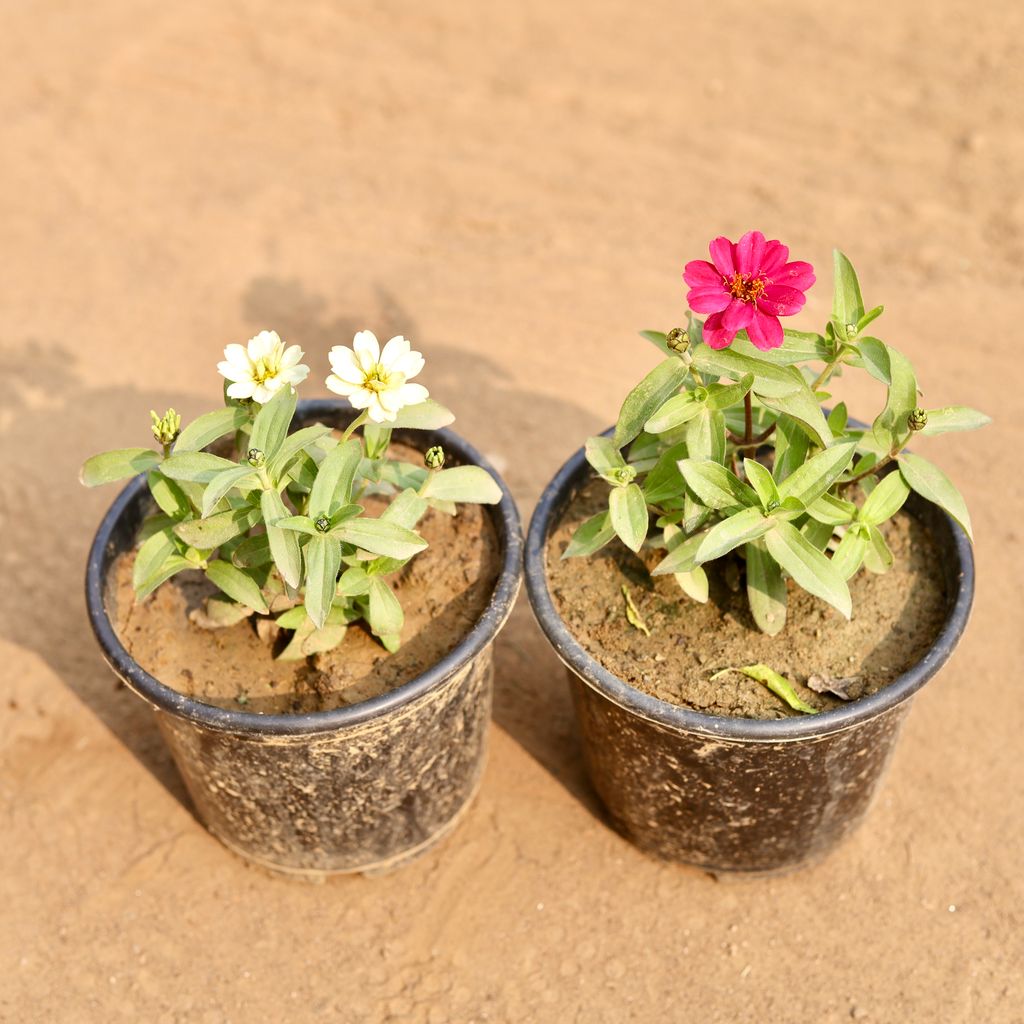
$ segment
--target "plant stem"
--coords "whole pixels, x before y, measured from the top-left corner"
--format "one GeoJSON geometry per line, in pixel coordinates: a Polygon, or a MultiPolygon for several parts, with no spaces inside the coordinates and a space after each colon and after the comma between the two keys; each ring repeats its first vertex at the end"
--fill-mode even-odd
{"type": "Polygon", "coordinates": [[[839,364],[846,350],[846,345],[840,345],[839,350],[834,358],[827,364],[819,375],[811,385],[810,390],[814,392],[821,386],[826,383],[839,364]]]}
{"type": "Polygon", "coordinates": [[[749,447],[753,440],[752,398],[749,390],[744,396],[744,404],[745,426],[744,432],[743,447],[749,447]]]}
{"type": "Polygon", "coordinates": [[[368,417],[368,413],[365,409],[352,422],[344,432],[342,436],[342,442],[347,441],[355,431],[367,421],[368,417]]]}
{"type": "Polygon", "coordinates": [[[729,434],[729,440],[733,442],[737,449],[752,448],[756,448],[766,440],[775,431],[776,423],[771,423],[764,431],[747,441],[730,431],[729,434]]]}

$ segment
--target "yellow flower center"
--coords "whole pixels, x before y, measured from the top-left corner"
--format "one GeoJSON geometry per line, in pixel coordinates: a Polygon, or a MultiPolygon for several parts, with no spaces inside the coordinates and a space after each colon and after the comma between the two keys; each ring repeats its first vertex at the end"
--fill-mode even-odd
{"type": "Polygon", "coordinates": [[[763,278],[744,275],[737,272],[724,282],[732,296],[746,302],[755,302],[765,291],[766,283],[763,278]]]}
{"type": "Polygon", "coordinates": [[[256,384],[264,384],[268,379],[272,379],[277,376],[277,368],[273,361],[269,360],[265,357],[260,357],[253,366],[253,379],[256,384]]]}
{"type": "Polygon", "coordinates": [[[377,393],[393,389],[403,383],[395,378],[403,376],[399,374],[389,374],[381,364],[376,364],[370,371],[365,374],[363,384],[364,389],[377,393]]]}

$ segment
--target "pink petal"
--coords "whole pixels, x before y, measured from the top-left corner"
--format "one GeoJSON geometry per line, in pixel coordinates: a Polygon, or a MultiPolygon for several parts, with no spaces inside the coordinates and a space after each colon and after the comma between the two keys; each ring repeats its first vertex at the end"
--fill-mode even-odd
{"type": "Polygon", "coordinates": [[[753,318],[754,310],[754,305],[737,298],[732,300],[722,314],[722,324],[724,328],[734,333],[747,327],[753,318]]]}
{"type": "Polygon", "coordinates": [[[812,265],[802,261],[794,261],[786,264],[780,269],[770,275],[773,283],[805,291],[813,285],[816,279],[812,265]]]}
{"type": "Polygon", "coordinates": [[[783,329],[778,319],[765,313],[758,309],[754,314],[751,322],[747,328],[747,333],[750,340],[759,350],[765,351],[779,347],[783,344],[783,329]]]}
{"type": "Polygon", "coordinates": [[[720,312],[728,307],[732,297],[728,291],[720,285],[714,288],[705,287],[693,288],[687,293],[687,301],[691,310],[701,313],[715,313],[720,312]]]}
{"type": "Polygon", "coordinates": [[[683,277],[686,283],[692,288],[709,287],[722,284],[722,275],[713,264],[705,260],[695,260],[687,263],[684,269],[683,277]]]}
{"type": "Polygon", "coordinates": [[[736,245],[736,267],[739,272],[745,275],[754,274],[760,267],[764,252],[765,244],[764,235],[759,231],[750,231],[743,235],[736,245]]]}
{"type": "Polygon", "coordinates": [[[735,271],[733,244],[723,236],[718,236],[709,245],[709,251],[714,265],[722,276],[730,277],[735,271]]]}
{"type": "Polygon", "coordinates": [[[723,349],[730,345],[735,336],[735,332],[725,329],[722,325],[722,313],[714,313],[708,317],[703,326],[703,339],[712,349],[723,349]]]}
{"type": "Polygon", "coordinates": [[[764,254],[762,258],[760,270],[766,276],[770,276],[781,269],[788,259],[789,249],[777,240],[771,240],[766,243],[764,254]]]}
{"type": "Polygon", "coordinates": [[[800,310],[806,302],[806,298],[803,292],[796,289],[777,284],[771,284],[766,287],[762,297],[758,299],[757,305],[762,312],[771,316],[785,316],[792,315],[800,310]]]}

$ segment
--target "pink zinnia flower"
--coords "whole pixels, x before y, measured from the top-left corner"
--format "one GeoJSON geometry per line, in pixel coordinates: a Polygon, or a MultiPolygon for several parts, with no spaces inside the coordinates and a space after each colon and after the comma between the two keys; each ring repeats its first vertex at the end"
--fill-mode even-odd
{"type": "Polygon", "coordinates": [[[717,237],[708,245],[712,261],[699,260],[686,263],[683,277],[690,288],[686,299],[694,312],[709,314],[703,328],[703,339],[714,349],[728,348],[738,331],[745,329],[752,343],[761,350],[777,348],[783,344],[783,329],[777,317],[792,315],[805,305],[805,292],[815,281],[813,267],[807,262],[788,262],[789,248],[775,240],[766,241],[761,231],[750,231],[734,244],[724,237],[717,237]]]}

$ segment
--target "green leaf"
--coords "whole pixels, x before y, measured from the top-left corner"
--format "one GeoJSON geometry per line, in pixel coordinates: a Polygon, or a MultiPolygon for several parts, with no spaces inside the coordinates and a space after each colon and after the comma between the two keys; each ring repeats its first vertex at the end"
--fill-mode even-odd
{"type": "Polygon", "coordinates": [[[867,544],[864,554],[864,564],[868,571],[877,574],[883,574],[891,568],[894,562],[894,558],[880,530],[876,526],[872,525],[867,528],[867,544]]]}
{"type": "Polygon", "coordinates": [[[868,545],[865,529],[858,526],[854,526],[846,531],[836,548],[831,560],[832,567],[841,575],[844,580],[848,580],[854,576],[862,564],[868,545]]]}
{"type": "Polygon", "coordinates": [[[689,373],[688,367],[676,355],[666,359],[652,370],[627,396],[620,411],[615,430],[614,440],[619,449],[628,443],[640,433],[645,424],[673,393],[681,387],[689,373]]]}
{"type": "Polygon", "coordinates": [[[358,440],[350,439],[333,448],[321,462],[311,490],[308,505],[310,512],[316,516],[324,514],[330,516],[337,507],[348,503],[351,498],[353,482],[361,459],[361,447],[358,440]]]}
{"type": "Polygon", "coordinates": [[[685,392],[671,396],[644,424],[644,430],[653,434],[658,434],[670,431],[688,422],[700,413],[705,404],[698,399],[693,392],[685,392]]]}
{"type": "Polygon", "coordinates": [[[956,431],[964,431],[977,429],[991,423],[991,418],[978,410],[963,406],[950,406],[939,409],[927,411],[928,418],[926,426],[920,433],[924,436],[929,436],[956,431]]]}
{"type": "Polygon", "coordinates": [[[192,514],[192,507],[186,494],[177,483],[165,477],[157,470],[153,470],[148,473],[147,481],[151,494],[162,511],[178,521],[192,514]]]}
{"type": "Polygon", "coordinates": [[[711,561],[744,544],[766,534],[775,525],[775,521],[766,517],[760,507],[750,507],[736,513],[712,526],[705,534],[699,535],[701,539],[693,558],[698,565],[711,561]]]}
{"type": "Polygon", "coordinates": [[[667,343],[667,333],[649,330],[644,330],[639,332],[641,336],[653,344],[666,356],[676,357],[676,353],[669,349],[667,343]]]}
{"type": "Polygon", "coordinates": [[[155,574],[171,555],[178,553],[178,547],[174,535],[168,527],[154,533],[143,543],[136,555],[133,567],[133,586],[137,592],[144,582],[155,574]]]}
{"type": "Polygon", "coordinates": [[[585,456],[588,462],[595,471],[604,478],[614,482],[615,471],[627,467],[618,445],[608,437],[596,436],[587,439],[585,446],[585,456]]]}
{"type": "Polygon", "coordinates": [[[848,588],[842,576],[831,564],[828,558],[815,547],[789,522],[777,522],[764,539],[769,553],[799,586],[835,607],[848,620],[852,613],[852,603],[848,588]]]}
{"type": "Polygon", "coordinates": [[[907,421],[909,415],[917,406],[918,394],[915,374],[912,365],[903,355],[887,345],[891,382],[888,389],[886,406],[873,423],[872,432],[877,443],[881,448],[890,449],[896,447],[909,436],[910,430],[907,421]]]}
{"type": "Polygon", "coordinates": [[[168,556],[164,562],[148,578],[135,588],[136,598],[139,602],[150,594],[161,584],[179,572],[195,568],[194,563],[179,555],[173,554],[168,556]]]}
{"type": "Polygon", "coordinates": [[[461,502],[495,504],[501,502],[502,492],[498,484],[488,472],[479,466],[465,465],[433,472],[429,476],[421,493],[424,497],[461,502]]]}
{"type": "Polygon", "coordinates": [[[779,483],[779,494],[782,499],[792,496],[798,498],[806,507],[810,507],[819,497],[827,491],[846,469],[852,459],[857,446],[856,440],[838,442],[813,456],[779,483]]]}
{"type": "Polygon", "coordinates": [[[665,450],[659,457],[655,465],[647,475],[642,486],[647,504],[656,505],[668,499],[675,498],[683,494],[685,489],[685,484],[677,464],[679,460],[686,456],[686,443],[680,443],[665,450]]]}
{"type": "Polygon", "coordinates": [[[380,519],[366,518],[356,518],[345,522],[331,531],[331,535],[345,542],[375,554],[400,559],[408,559],[428,546],[426,541],[410,530],[391,522],[380,519]]]}
{"type": "Polygon", "coordinates": [[[965,503],[959,492],[949,479],[938,467],[921,457],[904,452],[899,459],[900,472],[907,484],[922,497],[940,507],[958,522],[973,541],[973,537],[970,517],[965,503]]]}
{"type": "Polygon", "coordinates": [[[280,494],[273,490],[265,490],[261,496],[261,508],[266,527],[268,540],[274,563],[286,583],[293,588],[299,588],[302,576],[302,558],[299,539],[294,531],[281,529],[276,525],[277,521],[289,517],[290,513],[284,504],[280,494]]]}
{"type": "Polygon", "coordinates": [[[857,340],[855,347],[861,363],[871,376],[888,386],[891,382],[888,348],[882,341],[874,337],[866,336],[857,340]]]}
{"type": "Polygon", "coordinates": [[[864,307],[857,275],[849,259],[839,250],[835,249],[833,253],[834,263],[834,276],[833,317],[843,325],[851,324],[856,325],[864,315],[864,307]]]}
{"type": "Polygon", "coordinates": [[[856,330],[858,334],[884,312],[884,307],[880,305],[873,308],[860,317],[856,324],[856,330]]]}
{"type": "Polygon", "coordinates": [[[276,520],[274,525],[279,529],[292,531],[314,537],[324,536],[316,527],[313,521],[310,517],[303,515],[288,515],[276,520]]]}
{"type": "Polygon", "coordinates": [[[224,470],[213,477],[207,485],[203,495],[202,514],[204,518],[209,517],[224,496],[233,488],[237,487],[241,490],[248,491],[259,486],[259,481],[251,466],[243,464],[224,470]]]}
{"type": "Polygon", "coordinates": [[[726,441],[725,419],[722,412],[705,408],[687,424],[686,435],[687,455],[694,460],[703,461],[708,460],[720,463],[725,461],[726,441]]]}
{"type": "Polygon", "coordinates": [[[805,702],[798,696],[792,683],[768,666],[763,664],[754,665],[724,670],[710,677],[714,680],[730,672],[739,672],[763,684],[772,692],[782,699],[793,709],[805,714],[817,714],[819,710],[805,702]]]}
{"type": "Polygon", "coordinates": [[[822,447],[828,447],[833,441],[833,436],[818,400],[805,384],[803,387],[787,395],[774,397],[761,396],[762,403],[768,408],[787,415],[800,424],[810,435],[812,440],[822,447]]]}
{"type": "Polygon", "coordinates": [[[288,433],[297,403],[297,394],[291,386],[285,385],[266,404],[262,405],[253,422],[250,446],[264,453],[267,463],[271,462],[282,448],[288,433]]]}
{"type": "Polygon", "coordinates": [[[649,522],[649,517],[646,502],[641,488],[635,482],[626,486],[612,489],[609,496],[609,504],[610,524],[614,531],[627,547],[635,552],[639,550],[647,534],[649,522]]]}
{"type": "Polygon", "coordinates": [[[391,429],[403,428],[433,430],[439,429],[447,426],[454,422],[455,416],[450,410],[434,400],[428,398],[422,402],[404,407],[397,413],[395,420],[388,424],[391,429]]]}
{"type": "MultiPolygon", "coordinates": [[[[427,501],[411,488],[407,488],[396,496],[381,515],[381,519],[391,522],[413,531],[429,506],[427,501]]],[[[355,508],[359,506],[349,506],[355,508]]]]}
{"type": "Polygon", "coordinates": [[[824,553],[832,538],[835,528],[830,524],[824,524],[814,518],[808,518],[804,524],[800,527],[800,531],[807,541],[819,551],[824,553]]]}
{"type": "Polygon", "coordinates": [[[693,600],[703,604],[707,603],[709,596],[709,582],[705,570],[700,566],[695,566],[692,570],[673,574],[676,581],[685,594],[693,600]]]}
{"type": "Polygon", "coordinates": [[[339,580],[336,590],[337,597],[345,598],[358,597],[368,593],[370,579],[366,571],[359,567],[350,567],[343,572],[339,580]]]}
{"type": "Polygon", "coordinates": [[[307,613],[304,605],[298,605],[284,612],[276,618],[276,624],[282,628],[293,630],[297,629],[305,623],[308,619],[307,613]]]}
{"type": "Polygon", "coordinates": [[[252,578],[240,569],[223,560],[213,560],[207,565],[206,576],[211,582],[230,598],[260,613],[267,614],[269,610],[260,588],[252,578]]]}
{"type": "Polygon", "coordinates": [[[779,348],[763,351],[756,348],[749,340],[745,331],[740,333],[729,347],[737,353],[778,365],[793,365],[804,362],[812,361],[829,362],[832,357],[832,348],[826,338],[817,333],[797,331],[788,328],[784,330],[784,344],[779,348]]]}
{"type": "Polygon", "coordinates": [[[857,508],[853,503],[837,497],[826,492],[821,495],[806,508],[808,514],[817,522],[831,526],[844,525],[852,522],[856,517],[858,512],[857,508]]]}
{"type": "Polygon", "coordinates": [[[706,387],[707,397],[705,403],[706,407],[713,410],[722,411],[734,405],[740,404],[752,387],[754,379],[753,374],[748,373],[743,376],[740,381],[734,384],[725,385],[718,383],[712,383],[706,387]]]}
{"type": "Polygon", "coordinates": [[[680,574],[692,572],[697,567],[696,554],[700,546],[710,531],[706,531],[686,538],[680,542],[671,542],[669,553],[651,571],[651,575],[680,574]]]}
{"type": "Polygon", "coordinates": [[[320,535],[311,537],[305,548],[306,579],[305,602],[307,613],[318,629],[324,627],[334,599],[338,576],[341,564],[341,543],[332,536],[320,535]]]}
{"type": "Polygon", "coordinates": [[[276,483],[280,481],[289,467],[289,463],[300,453],[312,446],[319,440],[331,433],[331,428],[322,424],[315,424],[288,435],[269,464],[268,471],[271,478],[276,483]]]}
{"type": "Polygon", "coordinates": [[[716,376],[725,376],[740,382],[747,375],[753,375],[752,391],[761,398],[775,398],[789,395],[801,389],[809,390],[804,378],[796,368],[789,366],[780,366],[764,360],[761,356],[745,355],[730,348],[718,350],[703,345],[694,352],[693,365],[699,372],[716,376]]]}
{"type": "Polygon", "coordinates": [[[271,564],[272,557],[268,538],[266,534],[259,534],[245,538],[232,552],[231,557],[232,563],[241,568],[257,568],[271,564]]]}
{"type": "Polygon", "coordinates": [[[80,474],[80,482],[86,486],[92,487],[129,478],[151,469],[161,463],[161,456],[154,450],[142,448],[128,448],[106,452],[92,457],[83,464],[80,474]]]}
{"type": "Polygon", "coordinates": [[[174,446],[174,454],[199,451],[220,438],[239,429],[248,422],[249,416],[246,408],[239,406],[230,406],[200,416],[181,431],[174,446]]]}
{"type": "Polygon", "coordinates": [[[384,580],[379,577],[373,577],[369,584],[368,619],[371,630],[378,636],[400,634],[404,623],[404,614],[397,598],[384,580]]]}
{"type": "Polygon", "coordinates": [[[779,565],[769,554],[763,540],[756,540],[747,544],[745,548],[746,562],[746,586],[748,601],[755,623],[761,631],[770,636],[777,635],[785,626],[787,609],[787,589],[779,565]]]}
{"type": "Polygon", "coordinates": [[[615,531],[610,522],[610,515],[609,511],[604,511],[589,518],[578,527],[562,555],[562,559],[576,557],[589,556],[604,547],[615,535],[615,531]]]}
{"type": "Polygon", "coordinates": [[[827,420],[830,429],[834,435],[842,435],[845,431],[848,421],[848,411],[845,402],[839,402],[828,415],[827,420]]]}
{"type": "Polygon", "coordinates": [[[803,464],[807,457],[810,445],[809,436],[793,419],[782,414],[776,422],[774,477],[777,483],[784,480],[803,464]]]}
{"type": "Polygon", "coordinates": [[[260,520],[260,509],[251,507],[230,509],[207,518],[186,521],[177,524],[173,531],[189,546],[202,550],[210,550],[214,549],[251,529],[260,520]]]}
{"type": "Polygon", "coordinates": [[[170,479],[208,484],[217,475],[227,470],[236,468],[238,464],[211,453],[196,451],[197,452],[174,453],[160,464],[160,472],[170,479]]]}
{"type": "Polygon", "coordinates": [[[704,505],[715,510],[728,510],[756,505],[759,499],[754,490],[744,483],[729,470],[715,462],[684,459],[678,463],[679,469],[687,484],[704,505]]]}
{"type": "Polygon", "coordinates": [[[892,517],[903,505],[909,495],[909,487],[899,472],[889,472],[871,492],[860,511],[859,518],[862,522],[872,525],[876,525],[892,517]]]}
{"type": "Polygon", "coordinates": [[[770,472],[762,464],[751,458],[744,458],[743,463],[747,479],[754,489],[764,509],[769,510],[774,508],[781,504],[781,498],[775,482],[770,472]]]}

